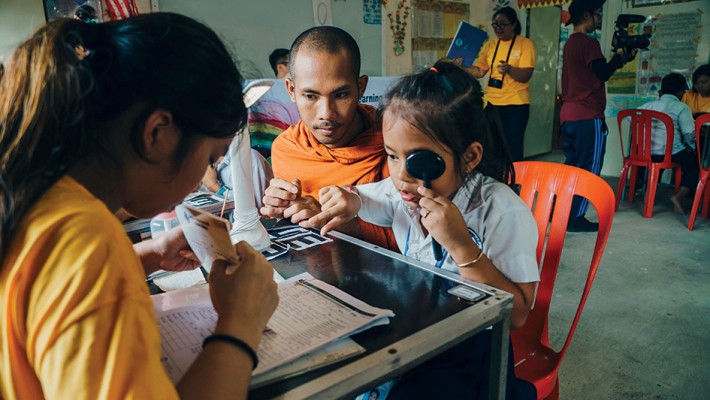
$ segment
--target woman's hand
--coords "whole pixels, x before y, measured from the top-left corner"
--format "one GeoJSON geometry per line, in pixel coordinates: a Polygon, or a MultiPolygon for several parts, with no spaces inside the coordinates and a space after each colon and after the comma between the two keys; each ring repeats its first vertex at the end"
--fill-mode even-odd
{"type": "Polygon", "coordinates": [[[508,74],[510,71],[512,67],[510,64],[502,60],[501,59],[497,67],[498,72],[502,74],[508,74]]]}
{"type": "Polygon", "coordinates": [[[156,239],[147,240],[134,245],[134,249],[141,259],[146,275],[148,275],[160,269],[171,271],[182,271],[195,269],[200,266],[200,262],[192,251],[185,237],[181,227],[178,226],[169,230],[156,239]]]}
{"type": "Polygon", "coordinates": [[[359,197],[356,193],[355,189],[344,189],[335,185],[331,185],[320,189],[319,194],[321,202],[321,212],[308,220],[306,224],[301,225],[305,227],[321,227],[320,234],[324,236],[329,231],[335,228],[350,222],[357,216],[361,206],[361,202],[359,197]]]}
{"type": "Polygon", "coordinates": [[[463,65],[463,59],[464,58],[460,57],[453,60],[453,63],[466,71],[477,79],[479,79],[484,76],[487,72],[487,70],[485,70],[485,71],[474,65],[470,66],[472,67],[467,67],[463,65]]]}
{"type": "MultiPolygon", "coordinates": [[[[245,242],[239,242],[235,247],[239,260],[237,266],[229,266],[223,261],[217,261],[213,264],[209,278],[211,299],[218,314],[218,319],[214,334],[230,335],[242,340],[256,352],[267,322],[277,307],[278,301],[277,285],[273,280],[273,269],[263,256],[245,242]]],[[[251,357],[244,350],[230,344],[217,342],[205,347],[185,374],[177,386],[181,398],[229,398],[246,399],[253,365],[251,357]]]]}
{"type": "Polygon", "coordinates": [[[200,262],[194,252],[192,251],[181,227],[177,226],[162,234],[157,240],[159,253],[161,257],[159,265],[161,269],[169,271],[182,271],[195,269],[200,266],[200,262]]]}
{"type": "Polygon", "coordinates": [[[277,286],[273,279],[273,268],[263,255],[255,250],[245,242],[238,242],[235,247],[239,260],[239,265],[231,266],[220,259],[213,264],[209,277],[211,299],[219,317],[215,333],[232,335],[246,341],[254,350],[258,347],[264,328],[277,306],[278,302],[277,286]]]}
{"type": "Polygon", "coordinates": [[[501,59],[499,65],[496,67],[499,73],[510,76],[514,80],[521,83],[525,83],[529,81],[533,74],[534,68],[520,68],[514,67],[501,59]]]}

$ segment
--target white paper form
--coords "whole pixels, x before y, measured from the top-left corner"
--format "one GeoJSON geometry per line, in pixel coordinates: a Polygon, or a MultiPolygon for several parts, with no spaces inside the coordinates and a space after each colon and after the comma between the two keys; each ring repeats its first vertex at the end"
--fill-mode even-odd
{"type": "Polygon", "coordinates": [[[200,268],[193,269],[195,270],[184,271],[168,272],[157,275],[153,279],[153,283],[165,292],[207,283],[207,282],[200,268]]]}
{"type": "Polygon", "coordinates": [[[389,323],[388,317],[395,316],[391,311],[372,307],[332,286],[313,278],[310,274],[304,273],[288,280],[279,285],[280,302],[268,324],[271,330],[264,333],[257,353],[261,363],[254,373],[258,374],[332,341],[347,336],[376,325],[389,323]]]}
{"type": "Polygon", "coordinates": [[[349,357],[359,354],[364,353],[365,349],[349,337],[345,337],[306,354],[292,361],[255,376],[252,377],[250,387],[254,388],[262,386],[275,381],[293,376],[326,366],[349,357]]]}
{"type": "Polygon", "coordinates": [[[161,361],[168,375],[174,383],[178,382],[202,350],[202,340],[213,332],[217,319],[217,314],[212,306],[190,306],[157,316],[160,329],[162,357],[161,361]]]}
{"type": "MultiPolygon", "coordinates": [[[[258,368],[252,373],[255,377],[335,341],[373,326],[390,323],[388,317],[394,316],[392,311],[372,307],[330,285],[315,279],[307,273],[303,273],[279,284],[280,304],[268,324],[270,330],[265,332],[257,351],[260,361],[258,368]]],[[[178,381],[199,353],[203,339],[212,332],[216,324],[217,316],[211,304],[204,304],[204,297],[209,298],[209,292],[202,288],[192,288],[190,293],[177,299],[172,304],[165,298],[154,300],[160,330],[163,353],[162,361],[172,381],[178,381]],[[196,305],[183,306],[199,289],[203,291],[196,305]]],[[[333,362],[327,355],[305,360],[306,365],[298,366],[297,371],[312,370],[319,362],[333,362]]],[[[293,373],[293,370],[285,370],[285,374],[293,373]]],[[[346,353],[354,353],[350,349],[346,353]]]]}

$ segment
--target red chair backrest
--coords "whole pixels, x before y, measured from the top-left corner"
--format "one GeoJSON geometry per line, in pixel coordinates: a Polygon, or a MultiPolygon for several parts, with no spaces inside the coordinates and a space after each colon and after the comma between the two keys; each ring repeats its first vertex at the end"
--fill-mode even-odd
{"type": "Polygon", "coordinates": [[[624,134],[622,128],[622,121],[626,118],[631,118],[630,129],[630,140],[629,155],[624,157],[636,161],[640,161],[651,162],[651,146],[653,126],[653,120],[655,119],[661,122],[665,126],[666,132],[666,140],[665,153],[663,163],[667,165],[671,163],[672,150],[674,137],[674,125],[670,116],[664,113],[652,110],[638,109],[627,109],[619,112],[617,116],[621,145],[622,154],[625,154],[627,148],[624,145],[624,134]]]}
{"type": "Polygon", "coordinates": [[[538,227],[537,259],[541,266],[541,277],[533,307],[524,326],[511,332],[515,350],[516,342],[537,340],[549,347],[548,328],[548,315],[565,237],[573,196],[578,195],[588,199],[597,212],[599,220],[599,228],[589,269],[581,298],[563,348],[559,353],[560,361],[566,351],[574,332],[596,273],[613,222],[615,198],[613,190],[603,179],[583,169],[558,163],[525,161],[514,163],[516,184],[520,184],[520,198],[531,208],[538,227]],[[549,234],[546,235],[549,223],[549,234]]]}
{"type": "MultiPolygon", "coordinates": [[[[701,169],[710,169],[710,164],[704,166],[702,158],[705,154],[702,154],[702,148],[701,131],[704,125],[710,124],[710,113],[705,113],[698,117],[695,121],[696,147],[698,157],[699,165],[701,169]]],[[[709,131],[704,140],[706,141],[710,141],[710,125],[705,128],[709,131]]],[[[706,145],[709,149],[710,149],[710,145],[706,145]]],[[[708,159],[708,154],[704,156],[708,159]]]]}

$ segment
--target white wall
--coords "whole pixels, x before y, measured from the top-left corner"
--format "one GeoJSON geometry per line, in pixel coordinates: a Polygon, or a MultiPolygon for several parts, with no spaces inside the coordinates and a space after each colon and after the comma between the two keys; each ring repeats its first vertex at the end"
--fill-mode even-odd
{"type": "MultiPolygon", "coordinates": [[[[268,63],[268,56],[274,48],[289,48],[296,36],[314,25],[312,2],[308,0],[261,0],[257,1],[239,0],[160,0],[160,10],[181,13],[197,19],[209,26],[217,32],[238,57],[242,72],[249,78],[272,77],[273,73],[268,63]]],[[[362,54],[362,73],[375,76],[381,75],[381,36],[380,25],[371,25],[363,23],[363,11],[362,2],[354,1],[331,1],[333,24],[348,31],[358,43],[362,54]]]]}
{"type": "Polygon", "coordinates": [[[45,17],[41,0],[0,0],[0,61],[7,59],[11,53],[20,43],[31,35],[34,31],[45,23],[45,17]]]}
{"type": "MultiPolygon", "coordinates": [[[[260,0],[256,1],[242,0],[160,0],[160,10],[179,13],[190,16],[208,25],[218,33],[239,60],[241,70],[247,78],[272,77],[273,73],[268,62],[268,56],[274,48],[288,48],[298,34],[314,25],[312,2],[308,0],[260,0]]],[[[331,1],[332,7],[333,24],[348,31],[359,44],[362,55],[362,73],[375,76],[382,76],[382,56],[381,25],[370,25],[363,22],[363,6],[361,1],[331,1]]],[[[0,58],[7,58],[17,45],[45,22],[42,0],[0,0],[0,58]]]]}

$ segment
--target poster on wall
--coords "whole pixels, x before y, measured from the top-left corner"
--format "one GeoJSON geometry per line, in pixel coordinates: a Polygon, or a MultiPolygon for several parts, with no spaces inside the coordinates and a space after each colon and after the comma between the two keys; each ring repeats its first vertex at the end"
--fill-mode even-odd
{"type": "Polygon", "coordinates": [[[381,25],[381,8],[382,10],[381,0],[363,0],[363,22],[367,24],[374,24],[381,25]]]}
{"type": "Polygon", "coordinates": [[[612,75],[606,83],[607,93],[612,94],[635,94],[636,92],[638,62],[638,58],[635,59],[625,64],[612,75]]]}
{"type": "Polygon", "coordinates": [[[632,0],[632,7],[654,6],[659,5],[666,5],[676,3],[680,3],[692,1],[697,1],[695,0],[632,0]]]}
{"type": "Polygon", "coordinates": [[[100,0],[43,0],[45,16],[47,22],[62,18],[75,18],[90,23],[103,22],[103,8],[100,0]]]}
{"type": "Polygon", "coordinates": [[[469,21],[471,5],[449,1],[427,0],[419,0],[414,3],[412,34],[412,64],[414,69],[431,66],[439,59],[445,57],[461,21],[469,21]]]}
{"type": "Polygon", "coordinates": [[[689,76],[694,69],[698,55],[697,50],[701,38],[702,28],[700,12],[685,12],[687,13],[661,14],[657,17],[652,25],[651,52],[650,67],[652,75],[662,76],[671,72],[677,72],[689,76]]]}

